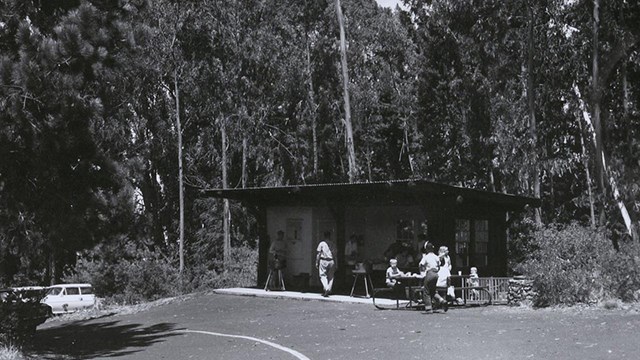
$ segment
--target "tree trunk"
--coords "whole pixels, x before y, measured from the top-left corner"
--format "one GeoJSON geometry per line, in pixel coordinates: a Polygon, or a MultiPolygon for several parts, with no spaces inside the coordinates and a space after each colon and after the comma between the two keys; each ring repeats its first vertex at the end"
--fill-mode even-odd
{"type": "Polygon", "coordinates": [[[248,145],[247,140],[246,133],[243,133],[242,146],[242,167],[241,184],[242,188],[246,188],[247,186],[247,159],[248,145]]]}
{"type": "Polygon", "coordinates": [[[183,177],[182,150],[182,136],[180,116],[180,102],[177,69],[174,69],[174,86],[176,110],[176,126],[178,141],[178,169],[179,191],[179,272],[181,276],[184,269],[184,200],[183,177]]]}
{"type": "Polygon", "coordinates": [[[410,150],[410,147],[408,135],[409,129],[408,131],[409,124],[408,126],[407,122],[405,118],[403,121],[403,130],[404,134],[403,139],[403,148],[406,152],[408,161],[408,163],[411,173],[412,178],[415,174],[413,163],[413,157],[410,150]]]}
{"type": "MultiPolygon", "coordinates": [[[[529,129],[533,150],[533,191],[536,198],[541,198],[540,170],[537,139],[537,127],[535,109],[535,96],[534,73],[533,71],[535,46],[534,41],[534,18],[533,5],[530,0],[528,7],[528,48],[527,71],[527,93],[529,124],[529,129]]],[[[535,221],[537,225],[542,225],[541,210],[538,206],[534,211],[535,221]]]]}
{"type": "MultiPolygon", "coordinates": [[[[223,201],[223,264],[225,271],[228,269],[228,265],[230,261],[230,215],[229,200],[225,198],[223,201]]],[[[227,146],[226,119],[222,117],[221,122],[222,162],[222,183],[223,189],[228,189],[227,160],[227,146]]]]}
{"type": "Polygon", "coordinates": [[[317,131],[317,107],[315,99],[315,95],[313,85],[313,76],[311,66],[311,61],[309,40],[307,32],[306,37],[306,68],[308,84],[308,88],[309,114],[311,122],[312,136],[312,146],[313,168],[313,176],[317,181],[318,171],[318,154],[317,131]]]}
{"type": "Polygon", "coordinates": [[[601,91],[599,83],[599,25],[600,21],[599,16],[600,0],[593,0],[593,29],[592,52],[592,92],[591,96],[592,100],[592,119],[595,135],[596,165],[596,176],[599,188],[604,197],[606,193],[605,180],[603,162],[600,155],[603,153],[602,138],[601,113],[601,91]]]}
{"type": "Polygon", "coordinates": [[[52,285],[56,284],[56,269],[55,254],[55,250],[54,252],[52,248],[49,254],[49,284],[52,285]]]}
{"type": "Polygon", "coordinates": [[[496,192],[495,179],[494,174],[494,170],[492,166],[489,170],[490,184],[490,188],[492,192],[496,192]]]}
{"type": "Polygon", "coordinates": [[[629,92],[628,81],[627,64],[625,63],[622,67],[622,76],[623,98],[623,120],[625,124],[626,128],[627,148],[627,156],[633,156],[633,145],[632,127],[630,123],[630,116],[629,112],[630,106],[630,94],[629,92]]]}
{"type": "MultiPolygon", "coordinates": [[[[598,163],[602,166],[603,178],[605,174],[609,177],[607,179],[611,188],[613,197],[624,221],[629,235],[634,237],[633,233],[631,220],[627,209],[623,201],[622,201],[614,174],[610,172],[606,164],[606,158],[604,152],[602,151],[596,155],[596,163],[598,163]]],[[[580,108],[586,123],[589,125],[588,129],[591,133],[594,142],[597,142],[597,139],[592,120],[582,100],[578,87],[574,83],[574,91],[577,95],[580,108]]],[[[601,224],[607,220],[604,217],[604,210],[601,209],[600,214],[600,222],[601,224]]]]}
{"type": "Polygon", "coordinates": [[[341,60],[343,80],[343,93],[344,103],[346,139],[348,163],[348,172],[349,182],[351,183],[355,182],[357,173],[356,170],[356,163],[355,150],[353,140],[353,133],[351,119],[349,93],[349,82],[346,47],[346,37],[344,27],[343,15],[341,7],[340,0],[336,0],[336,10],[340,31],[340,44],[341,60]]]}
{"type": "Polygon", "coordinates": [[[591,186],[592,182],[590,173],[588,157],[585,144],[585,140],[582,123],[578,118],[578,122],[580,133],[581,147],[583,160],[583,164],[585,171],[588,193],[590,209],[590,217],[591,227],[594,228],[596,227],[595,211],[595,202],[593,197],[592,188],[591,186]]]}

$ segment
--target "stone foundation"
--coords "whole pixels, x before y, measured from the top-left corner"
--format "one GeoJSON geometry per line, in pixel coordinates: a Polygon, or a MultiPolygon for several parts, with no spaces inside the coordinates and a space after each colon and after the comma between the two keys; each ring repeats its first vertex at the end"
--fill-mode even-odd
{"type": "Polygon", "coordinates": [[[509,279],[507,299],[508,304],[513,306],[526,305],[532,305],[536,294],[533,287],[533,280],[521,276],[517,276],[512,279],[509,279]]]}

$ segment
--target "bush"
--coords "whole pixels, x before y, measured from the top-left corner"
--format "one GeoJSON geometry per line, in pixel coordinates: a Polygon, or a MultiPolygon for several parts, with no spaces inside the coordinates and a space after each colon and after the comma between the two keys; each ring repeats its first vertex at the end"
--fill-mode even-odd
{"type": "Polygon", "coordinates": [[[612,256],[605,262],[603,274],[610,293],[617,298],[625,302],[636,301],[640,301],[638,295],[640,292],[640,245],[637,241],[629,240],[631,241],[619,243],[619,252],[611,251],[607,252],[612,256]]]}
{"type": "Polygon", "coordinates": [[[181,292],[178,271],[169,260],[157,252],[153,252],[132,242],[125,242],[118,246],[99,246],[83,254],[77,261],[73,272],[67,274],[63,280],[67,282],[84,282],[91,283],[97,296],[108,298],[115,302],[125,304],[134,304],[144,301],[155,300],[162,297],[175,296],[181,292]]]}
{"type": "Polygon", "coordinates": [[[0,360],[20,360],[25,359],[25,357],[20,350],[20,349],[15,346],[11,345],[0,345],[0,360]]]}
{"type": "Polygon", "coordinates": [[[211,289],[233,287],[249,287],[257,285],[257,274],[258,252],[257,250],[248,246],[243,246],[239,247],[235,247],[231,249],[231,260],[227,269],[223,271],[223,266],[222,261],[218,260],[211,264],[203,264],[192,271],[192,279],[191,284],[194,290],[203,289],[211,289]]]}
{"type": "Polygon", "coordinates": [[[615,251],[606,231],[600,229],[594,230],[576,223],[566,225],[551,225],[533,232],[531,251],[523,262],[516,266],[515,270],[533,279],[537,297],[534,301],[536,306],[545,306],[559,304],[594,303],[613,298],[632,300],[634,291],[640,289],[639,250],[638,244],[623,244],[624,251],[615,251]]]}
{"type": "Polygon", "coordinates": [[[92,284],[97,295],[106,298],[108,302],[123,304],[131,304],[179,295],[186,292],[232,286],[252,286],[256,285],[257,250],[246,246],[232,248],[232,260],[228,269],[221,272],[222,262],[213,258],[206,263],[188,265],[185,270],[181,284],[179,270],[173,260],[164,256],[159,252],[154,252],[121,238],[120,243],[110,246],[100,245],[84,254],[79,258],[73,271],[64,278],[64,282],[86,282],[92,284]]]}
{"type": "Polygon", "coordinates": [[[44,322],[50,314],[47,306],[40,303],[41,296],[28,297],[16,291],[8,290],[3,290],[0,299],[0,343],[6,345],[15,343],[22,344],[34,334],[37,326],[44,322]]]}

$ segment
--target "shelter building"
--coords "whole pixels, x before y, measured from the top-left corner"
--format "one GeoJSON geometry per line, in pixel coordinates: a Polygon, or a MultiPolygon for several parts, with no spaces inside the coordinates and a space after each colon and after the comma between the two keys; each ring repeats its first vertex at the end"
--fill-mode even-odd
{"type": "Polygon", "coordinates": [[[449,247],[454,273],[461,271],[467,275],[471,266],[477,267],[481,276],[505,276],[507,272],[507,243],[509,219],[528,208],[540,206],[540,199],[478,190],[421,180],[397,180],[380,182],[303,185],[257,188],[203,190],[204,196],[240,201],[257,218],[259,231],[259,249],[258,282],[263,285],[268,275],[268,254],[271,240],[276,238],[278,232],[284,232],[286,260],[285,279],[292,281],[301,277],[310,279],[310,286],[319,286],[315,259],[316,249],[325,232],[329,232],[338,249],[338,270],[336,274],[336,286],[350,284],[350,270],[355,262],[369,264],[373,272],[386,270],[389,257],[395,257],[394,253],[406,249],[405,255],[411,253],[416,269],[420,256],[420,250],[425,238],[437,247],[444,245],[449,247]]]}

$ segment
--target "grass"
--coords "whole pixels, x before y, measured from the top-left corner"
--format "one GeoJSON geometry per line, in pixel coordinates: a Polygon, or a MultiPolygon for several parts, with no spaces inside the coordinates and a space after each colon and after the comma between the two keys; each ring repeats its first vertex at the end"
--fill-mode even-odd
{"type": "Polygon", "coordinates": [[[26,358],[18,348],[12,345],[0,345],[0,360],[25,360],[26,358]]]}

